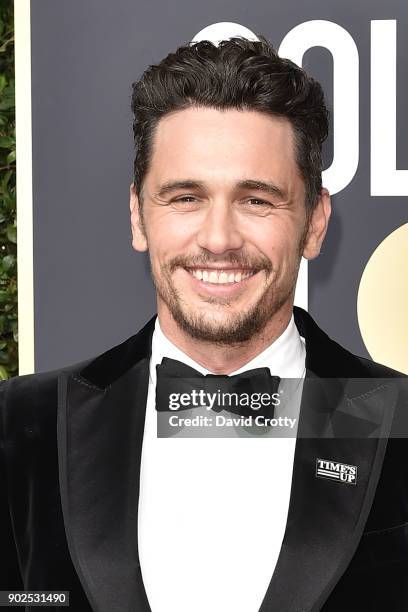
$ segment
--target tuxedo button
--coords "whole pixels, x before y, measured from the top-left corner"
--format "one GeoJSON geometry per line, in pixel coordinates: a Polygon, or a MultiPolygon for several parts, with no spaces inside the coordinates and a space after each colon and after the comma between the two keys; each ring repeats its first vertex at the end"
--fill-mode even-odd
{"type": "Polygon", "coordinates": [[[24,431],[25,437],[28,439],[34,439],[39,437],[40,433],[40,428],[36,425],[35,424],[31,425],[25,426],[24,431]]]}

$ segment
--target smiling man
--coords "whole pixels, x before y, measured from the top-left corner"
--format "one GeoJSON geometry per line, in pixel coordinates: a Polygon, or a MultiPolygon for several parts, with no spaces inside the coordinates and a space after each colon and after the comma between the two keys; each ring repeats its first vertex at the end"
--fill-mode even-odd
{"type": "MultiPolygon", "coordinates": [[[[306,186],[296,158],[296,135],[289,119],[264,109],[226,107],[219,109],[200,105],[198,101],[186,108],[166,114],[157,126],[152,144],[150,168],[144,179],[142,197],[137,197],[135,186],[131,188],[133,247],[140,251],[149,250],[153,277],[157,289],[159,322],[165,335],[213,372],[229,373],[244,364],[274,341],[286,328],[292,315],[294,292],[301,255],[311,259],[318,255],[330,214],[330,198],[326,189],[319,190],[319,179],[313,187],[319,192],[312,204],[306,204],[306,186]],[[208,350],[209,341],[214,345],[208,350]]],[[[321,138],[327,128],[325,111],[322,105],[320,121],[321,138]]],[[[319,96],[320,90],[316,84],[311,96],[319,96]]],[[[314,104],[323,104],[319,97],[314,104]]],[[[303,146],[311,149],[311,143],[303,146]]]]}
{"type": "MultiPolygon", "coordinates": [[[[331,210],[329,192],[323,187],[321,147],[328,130],[328,117],[321,86],[291,61],[280,58],[263,36],[256,42],[235,37],[216,46],[207,40],[184,46],[149,68],[133,86],[132,102],[136,155],[130,197],[133,249],[148,252],[157,296],[157,314],[135,335],[97,357],[56,371],[20,377],[1,383],[0,446],[1,493],[0,506],[1,559],[0,590],[69,591],[71,609],[98,612],[287,612],[402,611],[408,608],[408,515],[407,400],[406,381],[400,373],[352,354],[328,337],[305,311],[292,305],[301,257],[317,258],[326,233],[331,210]],[[249,388],[265,423],[297,424],[286,436],[256,434],[245,424],[242,436],[184,436],[190,424],[211,424],[215,397],[238,395],[249,388]],[[159,425],[170,414],[177,433],[161,436],[159,425]],[[281,399],[286,384],[293,385],[291,409],[281,399]],[[211,411],[201,405],[196,399],[211,397],[211,411]],[[212,395],[200,387],[221,386],[212,395]],[[173,403],[163,408],[163,391],[173,403]],[[187,410],[179,420],[174,409],[187,410]]],[[[240,423],[251,417],[252,406],[229,407],[234,417],[218,416],[222,422],[240,423]]]]}

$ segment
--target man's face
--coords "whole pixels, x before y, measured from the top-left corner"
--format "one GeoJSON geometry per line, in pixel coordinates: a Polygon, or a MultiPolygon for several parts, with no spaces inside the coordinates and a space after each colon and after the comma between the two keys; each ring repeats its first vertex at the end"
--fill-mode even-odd
{"type": "Polygon", "coordinates": [[[291,124],[284,118],[270,117],[255,111],[219,110],[207,108],[189,108],[164,117],[158,124],[155,134],[151,164],[143,185],[143,220],[139,214],[139,201],[132,185],[130,202],[134,249],[140,251],[149,250],[152,273],[158,296],[158,312],[161,317],[172,317],[185,332],[198,339],[225,344],[244,342],[263,330],[274,315],[292,308],[294,291],[301,255],[311,259],[318,254],[325,233],[330,210],[329,196],[324,189],[314,214],[308,219],[305,203],[305,186],[295,160],[294,136],[291,124]]]}

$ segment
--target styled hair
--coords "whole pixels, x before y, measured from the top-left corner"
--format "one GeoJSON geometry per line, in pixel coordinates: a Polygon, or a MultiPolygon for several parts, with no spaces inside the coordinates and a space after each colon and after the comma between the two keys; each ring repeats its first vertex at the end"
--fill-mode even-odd
{"type": "Polygon", "coordinates": [[[222,41],[217,45],[207,40],[186,44],[167,56],[156,65],[151,65],[132,86],[133,91],[131,105],[134,116],[133,128],[135,149],[134,172],[135,189],[141,200],[143,183],[151,161],[154,133],[159,120],[167,114],[191,107],[208,107],[220,110],[230,109],[259,111],[271,116],[286,117],[292,125],[295,138],[295,154],[297,164],[305,183],[306,205],[310,212],[316,204],[322,187],[322,144],[328,135],[329,113],[326,107],[322,86],[301,68],[288,59],[280,58],[268,39],[258,34],[259,42],[237,37],[222,41]]]}

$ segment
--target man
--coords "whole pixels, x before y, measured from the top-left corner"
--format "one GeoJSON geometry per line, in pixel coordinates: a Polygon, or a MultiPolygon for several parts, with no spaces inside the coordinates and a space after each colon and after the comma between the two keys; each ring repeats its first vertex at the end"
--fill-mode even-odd
{"type": "Polygon", "coordinates": [[[350,353],[328,337],[305,311],[292,305],[301,255],[310,260],[319,254],[330,216],[330,196],[321,184],[321,146],[327,134],[327,114],[321,87],[290,61],[279,58],[263,36],[258,43],[235,38],[215,46],[207,41],[184,46],[147,71],[133,89],[134,132],[136,149],[134,182],[129,193],[134,249],[149,253],[159,312],[139,333],[95,358],[57,371],[20,377],[2,384],[1,442],[3,479],[2,532],[2,589],[69,590],[72,609],[102,611],[213,611],[278,612],[365,610],[404,610],[408,609],[407,445],[402,436],[406,398],[398,373],[350,353]],[[248,371],[247,379],[267,370],[269,379],[297,379],[303,382],[297,439],[167,439],[156,436],[155,392],[165,371],[170,379],[192,371],[197,375],[216,375],[228,382],[248,371]]]}

